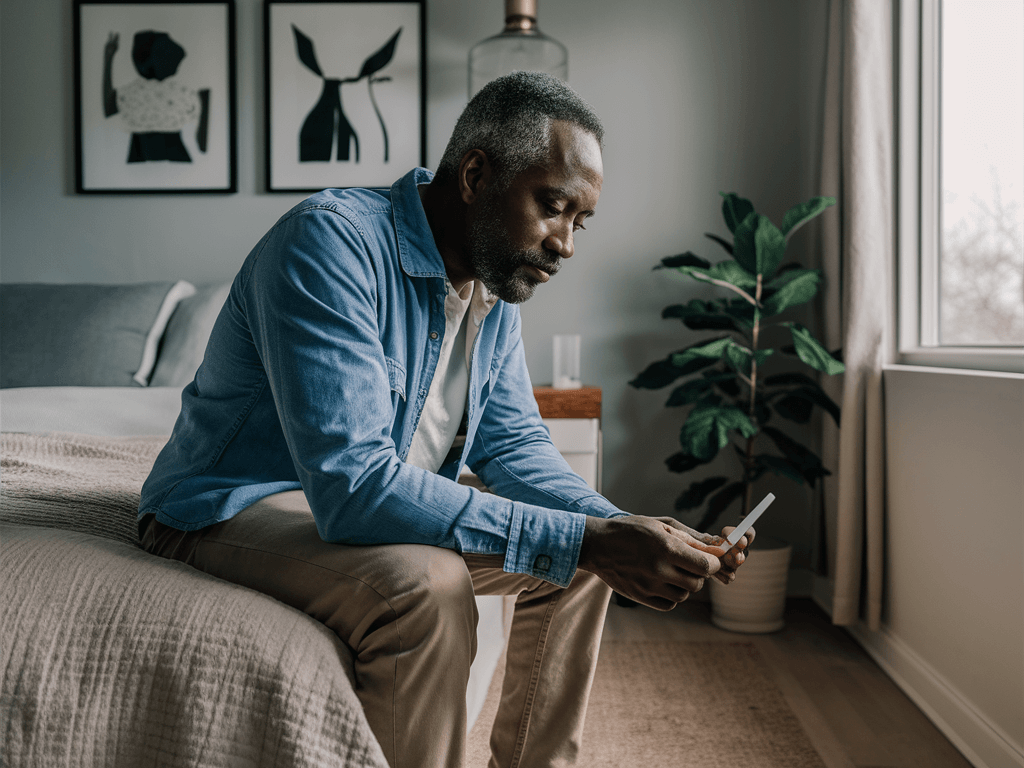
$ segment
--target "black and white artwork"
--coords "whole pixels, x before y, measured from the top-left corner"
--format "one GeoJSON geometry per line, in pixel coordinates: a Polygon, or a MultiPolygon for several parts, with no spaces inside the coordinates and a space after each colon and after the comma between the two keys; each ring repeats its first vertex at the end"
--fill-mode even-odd
{"type": "Polygon", "coordinates": [[[75,28],[77,191],[83,193],[196,192],[236,192],[234,32],[234,0],[216,2],[130,3],[75,0],[75,28]]]}
{"type": "Polygon", "coordinates": [[[265,6],[266,38],[267,186],[270,191],[315,191],[330,187],[388,187],[410,168],[425,163],[425,58],[422,2],[268,2],[265,6]]]}

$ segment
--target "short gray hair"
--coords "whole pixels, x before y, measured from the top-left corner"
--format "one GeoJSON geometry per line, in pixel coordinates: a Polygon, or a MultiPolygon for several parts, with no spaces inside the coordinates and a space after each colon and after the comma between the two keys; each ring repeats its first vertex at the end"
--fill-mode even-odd
{"type": "Polygon", "coordinates": [[[548,74],[518,71],[491,81],[472,98],[457,122],[434,176],[439,183],[448,183],[456,179],[460,162],[466,153],[474,149],[483,150],[495,170],[497,188],[507,187],[515,176],[527,168],[544,160],[549,149],[551,121],[562,120],[576,124],[593,135],[602,145],[604,132],[602,124],[590,105],[560,80],[548,74]]]}

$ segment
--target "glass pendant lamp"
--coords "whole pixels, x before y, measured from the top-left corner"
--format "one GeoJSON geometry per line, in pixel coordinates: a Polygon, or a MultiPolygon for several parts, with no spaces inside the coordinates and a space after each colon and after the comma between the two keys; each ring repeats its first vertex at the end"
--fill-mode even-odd
{"type": "Polygon", "coordinates": [[[505,27],[501,32],[480,42],[470,50],[468,63],[469,75],[469,98],[473,97],[485,84],[498,77],[518,70],[548,73],[565,81],[567,77],[568,57],[566,47],[559,42],[541,33],[537,23],[537,0],[505,0],[505,27]]]}

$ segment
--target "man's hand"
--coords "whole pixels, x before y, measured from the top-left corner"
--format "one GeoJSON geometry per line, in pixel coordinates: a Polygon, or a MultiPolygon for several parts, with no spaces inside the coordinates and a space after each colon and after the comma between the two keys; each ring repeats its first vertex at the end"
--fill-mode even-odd
{"type": "Polygon", "coordinates": [[[583,543],[577,566],[597,575],[618,593],[657,610],[667,611],[703,587],[704,579],[717,573],[722,566],[711,547],[674,525],[667,524],[665,520],[642,516],[611,518],[587,517],[583,543]]]}
{"type": "Polygon", "coordinates": [[[685,534],[700,544],[693,545],[716,556],[720,561],[723,567],[713,576],[724,584],[729,584],[735,579],[736,571],[746,558],[745,550],[753,543],[756,534],[754,528],[750,528],[726,554],[725,549],[727,545],[726,539],[731,532],[735,530],[735,526],[727,526],[723,528],[722,535],[718,536],[697,531],[670,517],[661,517],[656,519],[685,534]]]}

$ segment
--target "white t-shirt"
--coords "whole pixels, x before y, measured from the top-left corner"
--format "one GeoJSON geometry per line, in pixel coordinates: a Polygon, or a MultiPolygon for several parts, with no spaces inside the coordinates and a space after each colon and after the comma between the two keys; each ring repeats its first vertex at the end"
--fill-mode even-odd
{"type": "Polygon", "coordinates": [[[472,350],[480,324],[497,300],[473,280],[457,293],[449,281],[445,305],[446,325],[437,365],[418,425],[414,434],[406,462],[435,473],[439,470],[453,445],[466,408],[472,350]]]}

